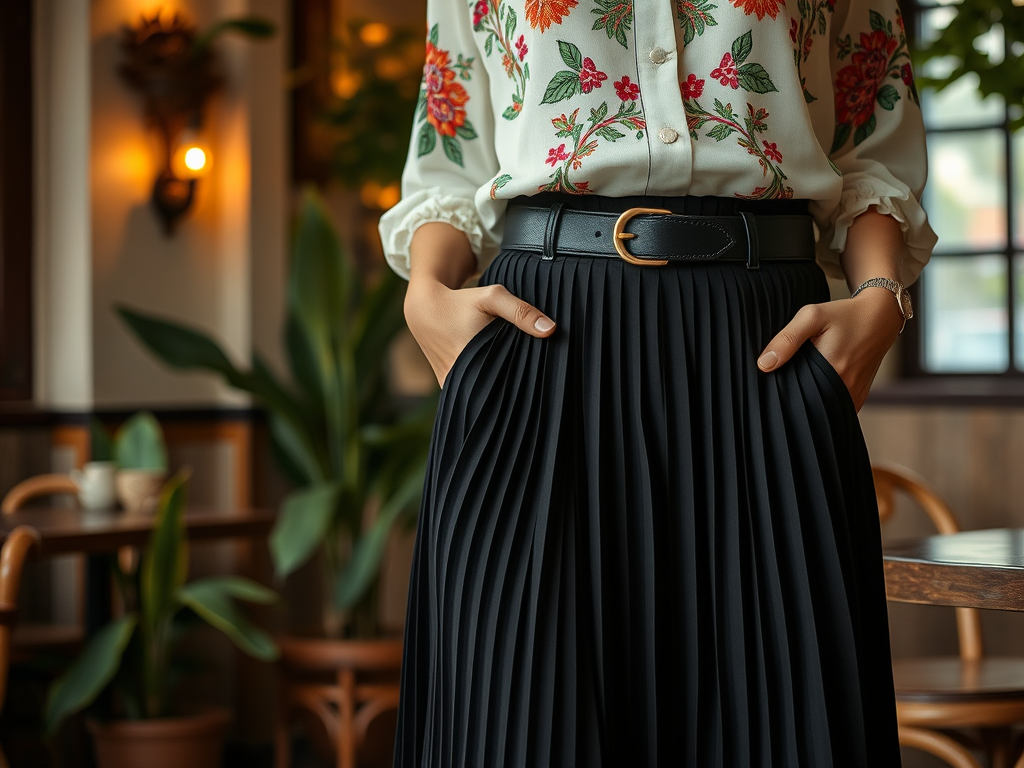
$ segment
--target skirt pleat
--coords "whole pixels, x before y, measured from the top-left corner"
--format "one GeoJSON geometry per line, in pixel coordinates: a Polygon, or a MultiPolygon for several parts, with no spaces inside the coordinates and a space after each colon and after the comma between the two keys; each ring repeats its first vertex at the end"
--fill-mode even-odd
{"type": "Polygon", "coordinates": [[[480,284],[500,283],[559,323],[551,338],[537,340],[500,318],[490,323],[462,350],[445,382],[435,426],[412,569],[395,768],[848,768],[899,766],[879,533],[869,462],[852,399],[838,374],[810,342],[775,373],[759,372],[756,356],[802,305],[828,300],[826,280],[813,262],[770,263],[757,272],[726,262],[639,268],[614,259],[561,258],[545,262],[532,254],[504,250],[485,272],[480,284]]]}

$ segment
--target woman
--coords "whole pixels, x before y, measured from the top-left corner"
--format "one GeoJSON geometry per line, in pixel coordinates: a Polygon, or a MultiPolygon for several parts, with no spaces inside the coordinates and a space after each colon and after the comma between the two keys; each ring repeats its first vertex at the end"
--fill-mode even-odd
{"type": "Polygon", "coordinates": [[[407,322],[443,385],[413,563],[396,762],[399,768],[643,768],[649,766],[816,768],[899,765],[877,517],[868,458],[856,416],[883,356],[911,314],[902,284],[915,280],[935,241],[918,201],[925,177],[924,136],[901,18],[894,0],[430,0],[425,76],[400,204],[383,216],[380,230],[389,260],[409,280],[407,322]],[[830,302],[824,273],[845,278],[856,297],[830,302]],[[481,268],[479,287],[461,288],[481,268]]]}

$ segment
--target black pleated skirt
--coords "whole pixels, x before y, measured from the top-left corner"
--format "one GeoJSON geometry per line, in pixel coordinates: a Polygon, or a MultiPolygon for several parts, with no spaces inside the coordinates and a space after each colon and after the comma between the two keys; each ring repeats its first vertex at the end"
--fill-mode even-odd
{"type": "Polygon", "coordinates": [[[528,252],[503,251],[484,273],[480,284],[500,283],[559,323],[553,337],[537,340],[500,318],[487,325],[463,350],[445,382],[435,428],[412,569],[395,768],[886,768],[899,765],[878,519],[868,457],[853,403],[839,375],[810,342],[780,370],[766,375],[756,367],[757,354],[802,305],[829,300],[826,279],[814,262],[767,263],[757,272],[731,262],[639,267],[618,260],[566,257],[547,262],[528,252]]]}

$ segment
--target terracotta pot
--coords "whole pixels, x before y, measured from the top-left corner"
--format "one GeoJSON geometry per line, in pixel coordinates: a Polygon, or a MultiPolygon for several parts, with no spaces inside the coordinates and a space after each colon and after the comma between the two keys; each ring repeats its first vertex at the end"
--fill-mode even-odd
{"type": "Polygon", "coordinates": [[[160,494],[167,477],[167,472],[160,470],[147,470],[123,469],[117,472],[116,482],[117,494],[120,501],[125,510],[130,513],[150,513],[154,512],[159,501],[160,494]]]}
{"type": "Polygon", "coordinates": [[[98,768],[220,768],[225,731],[231,714],[225,709],[214,709],[196,715],[150,720],[101,722],[90,721],[88,727],[93,735],[98,768]]]}

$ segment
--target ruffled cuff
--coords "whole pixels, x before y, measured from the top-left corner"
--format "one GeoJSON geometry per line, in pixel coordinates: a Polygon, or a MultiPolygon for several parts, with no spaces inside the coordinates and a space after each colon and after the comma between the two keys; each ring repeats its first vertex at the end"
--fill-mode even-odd
{"type": "Polygon", "coordinates": [[[917,279],[930,257],[937,238],[928,223],[925,211],[908,190],[900,189],[881,182],[860,182],[844,189],[830,223],[819,239],[818,261],[829,277],[843,279],[844,275],[840,263],[840,255],[846,246],[848,231],[855,218],[873,206],[880,213],[892,216],[899,222],[904,238],[903,264],[902,268],[904,284],[910,285],[917,279]]]}
{"type": "Polygon", "coordinates": [[[449,224],[465,234],[480,265],[485,256],[486,233],[476,206],[473,199],[444,193],[440,186],[419,191],[401,201],[382,216],[379,226],[385,256],[392,269],[405,279],[409,278],[409,257],[411,240],[416,229],[425,223],[438,222],[449,224]]]}

